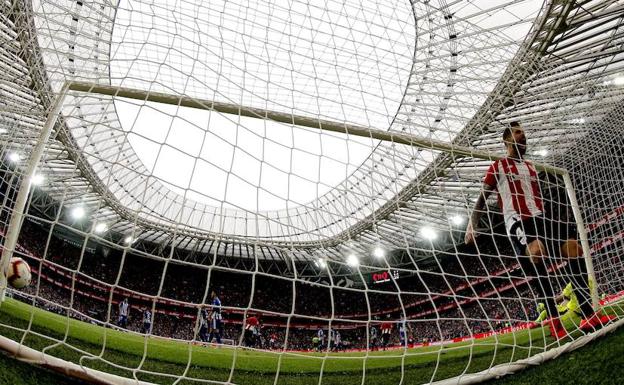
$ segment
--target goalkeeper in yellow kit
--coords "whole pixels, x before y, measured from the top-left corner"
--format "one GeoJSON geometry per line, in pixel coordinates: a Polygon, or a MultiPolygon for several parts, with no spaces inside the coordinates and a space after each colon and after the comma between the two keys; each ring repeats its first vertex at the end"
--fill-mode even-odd
{"type": "MultiPolygon", "coordinates": [[[[571,281],[564,288],[559,296],[557,296],[556,301],[558,303],[557,308],[561,321],[567,320],[578,321],[582,316],[581,309],[571,281]]],[[[544,303],[538,303],[537,307],[538,317],[535,321],[535,323],[540,323],[544,321],[548,318],[548,313],[544,303]]]]}
{"type": "Polygon", "coordinates": [[[567,319],[577,321],[582,317],[582,314],[580,306],[571,281],[565,287],[562,292],[557,298],[559,304],[557,307],[562,321],[567,319]]]}
{"type": "Polygon", "coordinates": [[[537,310],[539,314],[538,317],[534,322],[538,324],[546,320],[548,316],[548,311],[547,313],[546,307],[544,303],[540,302],[537,306],[537,310]]]}

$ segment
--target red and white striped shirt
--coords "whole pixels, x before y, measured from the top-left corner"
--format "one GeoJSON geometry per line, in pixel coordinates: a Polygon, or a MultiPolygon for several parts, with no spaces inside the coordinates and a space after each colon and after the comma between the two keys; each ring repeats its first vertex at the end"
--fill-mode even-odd
{"type": "Polygon", "coordinates": [[[541,195],[537,172],[534,166],[528,161],[509,158],[504,158],[494,162],[487,171],[483,182],[498,191],[498,202],[503,214],[508,233],[511,227],[516,221],[538,216],[543,213],[543,203],[541,195]]]}
{"type": "Polygon", "coordinates": [[[246,330],[250,330],[255,331],[255,330],[259,324],[259,323],[258,319],[254,316],[252,316],[247,318],[245,328],[246,330]]]}
{"type": "Polygon", "coordinates": [[[388,322],[383,322],[381,325],[381,333],[384,334],[388,334],[391,332],[392,328],[392,323],[388,322]]]}

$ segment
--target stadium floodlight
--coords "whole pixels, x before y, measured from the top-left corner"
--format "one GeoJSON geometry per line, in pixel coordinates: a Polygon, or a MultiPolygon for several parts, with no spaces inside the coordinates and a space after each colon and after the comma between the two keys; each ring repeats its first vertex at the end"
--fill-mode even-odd
{"type": "Polygon", "coordinates": [[[327,268],[327,264],[325,260],[323,258],[319,258],[316,262],[316,264],[320,269],[324,269],[327,268]]]}
{"type": "Polygon", "coordinates": [[[97,223],[94,228],[94,232],[98,234],[105,233],[103,232],[107,231],[108,227],[106,223],[97,223]]]}
{"type": "Polygon", "coordinates": [[[380,259],[384,257],[385,255],[385,250],[380,247],[376,247],[373,253],[375,257],[380,259]]]}
{"type": "Polygon", "coordinates": [[[21,157],[18,153],[14,152],[11,152],[8,156],[8,158],[11,162],[15,163],[19,161],[20,161],[21,157]]]}
{"type": "Polygon", "coordinates": [[[347,257],[346,261],[349,266],[353,267],[357,267],[359,264],[359,260],[355,254],[351,254],[347,257]]]}
{"type": "Polygon", "coordinates": [[[603,83],[604,86],[620,86],[624,85],[624,76],[617,76],[610,79],[604,80],[603,83]]]}
{"type": "Polygon", "coordinates": [[[432,241],[436,239],[437,237],[437,232],[432,228],[428,226],[421,228],[420,233],[421,236],[426,239],[432,241]]]}
{"type": "Polygon", "coordinates": [[[450,218],[453,225],[459,226],[463,224],[465,220],[466,219],[462,216],[458,214],[459,215],[455,215],[450,218]]]}
{"type": "Polygon", "coordinates": [[[77,220],[82,219],[85,215],[85,209],[81,206],[77,206],[72,209],[70,214],[73,219],[77,220]]]}
{"type": "Polygon", "coordinates": [[[126,236],[124,239],[124,243],[128,245],[132,244],[134,242],[134,238],[131,236],[126,236]]]}
{"type": "Polygon", "coordinates": [[[33,185],[40,185],[44,182],[45,178],[42,174],[38,174],[34,175],[31,181],[33,185]]]}

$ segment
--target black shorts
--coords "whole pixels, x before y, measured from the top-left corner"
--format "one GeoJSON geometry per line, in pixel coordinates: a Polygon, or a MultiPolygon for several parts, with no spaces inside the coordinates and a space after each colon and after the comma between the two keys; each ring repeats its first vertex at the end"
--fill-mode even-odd
{"type": "Polygon", "coordinates": [[[564,241],[568,239],[578,239],[576,228],[573,224],[567,222],[551,220],[541,216],[516,221],[510,228],[509,233],[510,240],[517,255],[520,256],[527,256],[526,247],[532,242],[536,240],[542,241],[546,247],[548,255],[554,257],[560,257],[560,248],[564,241]]]}

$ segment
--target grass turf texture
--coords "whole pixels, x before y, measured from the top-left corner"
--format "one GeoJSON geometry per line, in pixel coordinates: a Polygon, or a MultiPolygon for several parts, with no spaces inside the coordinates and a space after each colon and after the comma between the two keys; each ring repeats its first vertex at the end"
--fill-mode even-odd
{"type": "MultiPolygon", "coordinates": [[[[624,354],[624,328],[620,328],[613,333],[580,349],[562,356],[544,364],[518,373],[485,383],[483,385],[513,385],[536,384],[567,385],[571,383],[581,385],[608,384],[621,384],[624,377],[624,367],[621,363],[621,358],[624,354]]],[[[0,385],[82,385],[81,383],[27,364],[19,362],[9,357],[0,354],[0,385]]]]}
{"type": "MultiPolygon", "coordinates": [[[[382,352],[356,353],[305,354],[260,352],[241,349],[207,347],[169,341],[103,328],[47,312],[13,300],[8,300],[0,306],[0,334],[18,341],[23,338],[24,344],[52,355],[93,368],[133,378],[133,371],[138,379],[164,384],[171,384],[181,375],[188,377],[181,384],[199,383],[191,379],[227,381],[231,375],[231,382],[247,384],[273,384],[278,366],[279,370],[278,384],[292,385],[317,384],[322,374],[324,384],[361,384],[365,372],[365,384],[398,384],[403,376],[404,383],[424,383],[482,370],[496,364],[514,361],[543,351],[545,346],[552,346],[557,343],[543,334],[549,332],[541,328],[475,341],[425,348],[407,349],[405,357],[402,350],[382,352]],[[50,338],[66,342],[60,345],[50,338]],[[28,329],[32,332],[26,333],[18,329],[28,329]]],[[[571,381],[568,372],[564,370],[566,381],[571,381]]]]}

